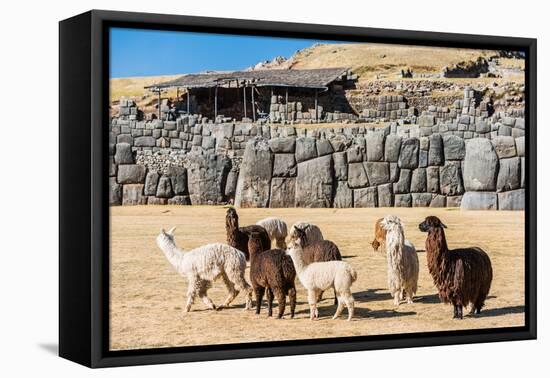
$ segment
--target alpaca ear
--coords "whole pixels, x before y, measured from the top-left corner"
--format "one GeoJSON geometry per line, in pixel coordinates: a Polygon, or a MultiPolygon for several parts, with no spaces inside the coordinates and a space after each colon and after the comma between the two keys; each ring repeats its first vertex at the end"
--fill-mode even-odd
{"type": "Polygon", "coordinates": [[[169,230],[168,230],[167,234],[171,236],[175,235],[174,234],[174,230],[175,232],[176,228],[175,226],[173,227],[169,230]]]}
{"type": "Polygon", "coordinates": [[[162,234],[166,234],[166,230],[165,232],[164,228],[161,227],[160,232],[162,234]]]}
{"type": "Polygon", "coordinates": [[[441,222],[442,223],[440,223],[443,228],[447,228],[447,226],[441,222]]]}

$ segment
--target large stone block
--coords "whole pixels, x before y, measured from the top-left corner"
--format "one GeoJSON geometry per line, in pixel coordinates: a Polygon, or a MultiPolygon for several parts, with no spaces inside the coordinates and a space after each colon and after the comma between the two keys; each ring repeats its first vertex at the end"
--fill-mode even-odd
{"type": "Polygon", "coordinates": [[[285,154],[274,154],[273,175],[275,177],[290,177],[296,175],[296,162],[294,154],[285,154]]]}
{"type": "Polygon", "coordinates": [[[347,181],[338,181],[337,184],[336,191],[333,204],[335,208],[353,208],[353,190],[349,188],[347,181]]]}
{"type": "Polygon", "coordinates": [[[446,206],[450,208],[454,208],[462,206],[461,205],[462,197],[464,196],[460,195],[458,196],[447,196],[447,202],[446,206]]]}
{"type": "Polygon", "coordinates": [[[393,205],[393,194],[392,185],[391,183],[389,184],[380,185],[377,187],[378,191],[377,195],[378,199],[378,207],[392,207],[393,205]]]}
{"type": "Polygon", "coordinates": [[[163,198],[169,198],[173,196],[174,194],[171,183],[170,177],[164,175],[160,177],[157,188],[156,197],[163,198]]]}
{"type": "Polygon", "coordinates": [[[270,148],[267,140],[260,137],[256,137],[247,143],[240,168],[240,172],[236,192],[235,205],[238,207],[267,207],[269,204],[269,196],[273,166],[274,155],[270,148]]]}
{"type": "Polygon", "coordinates": [[[391,134],[386,137],[385,142],[385,161],[392,162],[398,162],[402,139],[402,136],[391,134]]]}
{"type": "Polygon", "coordinates": [[[383,132],[378,131],[370,134],[366,136],[366,157],[368,161],[379,161],[383,160],[384,156],[384,139],[385,137],[383,132]]]}
{"type": "Polygon", "coordinates": [[[432,199],[432,194],[430,193],[412,193],[412,207],[429,207],[432,199]]]}
{"type": "Polygon", "coordinates": [[[412,198],[411,194],[395,194],[394,199],[394,207],[411,207],[412,205],[412,198]]]}
{"type": "Polygon", "coordinates": [[[174,195],[184,195],[188,194],[187,172],[186,168],[173,166],[168,169],[168,175],[170,176],[172,189],[173,189],[174,195]]]}
{"type": "Polygon", "coordinates": [[[429,206],[432,207],[436,207],[440,208],[442,207],[446,207],[446,196],[437,194],[433,194],[432,197],[432,199],[429,206]]]}
{"type": "Polygon", "coordinates": [[[226,199],[230,200],[232,199],[234,203],[237,184],[239,174],[238,170],[233,170],[233,169],[228,172],[225,185],[224,194],[226,198],[226,199]]]}
{"type": "Polygon", "coordinates": [[[318,139],[316,141],[317,155],[320,156],[331,154],[334,150],[332,146],[328,140],[324,139],[318,139]]]}
{"type": "Polygon", "coordinates": [[[361,161],[357,163],[348,163],[348,183],[351,189],[358,188],[368,186],[369,183],[367,174],[364,165],[361,161]]]}
{"type": "Polygon", "coordinates": [[[118,143],[115,147],[115,152],[114,159],[117,164],[133,164],[134,160],[132,152],[132,148],[130,144],[126,143],[118,143]]]}
{"type": "Polygon", "coordinates": [[[461,209],[468,210],[497,210],[497,193],[491,192],[481,192],[467,191],[463,196],[461,202],[461,209]]]}
{"type": "Polygon", "coordinates": [[[295,202],[296,182],[296,178],[273,178],[271,182],[271,194],[269,207],[273,208],[287,208],[294,207],[295,202]]]}
{"type": "Polygon", "coordinates": [[[525,189],[519,189],[505,192],[498,193],[498,202],[499,210],[525,210],[525,189]]]}
{"type": "MultiPolygon", "coordinates": [[[[193,205],[219,204],[224,202],[224,192],[226,180],[228,173],[231,168],[231,162],[229,158],[217,155],[190,155],[188,159],[187,176],[189,197],[193,205]]],[[[245,165],[243,160],[241,168],[245,165]]],[[[271,166],[268,173],[271,174],[271,166]]]]}
{"type": "Polygon", "coordinates": [[[280,137],[274,138],[269,140],[269,144],[271,149],[274,153],[295,153],[296,138],[292,137],[280,137]]]}
{"type": "Polygon", "coordinates": [[[296,161],[299,163],[317,157],[316,142],[315,138],[307,137],[301,137],[296,139],[296,161]]]}
{"type": "Polygon", "coordinates": [[[433,193],[439,193],[440,189],[439,176],[439,167],[435,166],[431,167],[426,168],[426,169],[427,191],[433,193]]]}
{"type": "Polygon", "coordinates": [[[135,138],[134,142],[134,146],[137,147],[155,147],[156,145],[156,141],[154,137],[150,136],[143,136],[135,138]]]}
{"type": "Polygon", "coordinates": [[[331,154],[304,162],[298,164],[295,205],[297,207],[332,207],[332,194],[334,181],[333,174],[333,162],[331,154]]]}
{"type": "Polygon", "coordinates": [[[113,177],[109,177],[109,205],[121,205],[122,201],[122,186],[115,181],[117,180],[113,177]]]}
{"type": "Polygon", "coordinates": [[[346,156],[348,163],[353,163],[362,162],[364,157],[364,148],[357,144],[352,144],[346,151],[346,156]]]}
{"type": "Polygon", "coordinates": [[[498,174],[497,179],[497,183],[496,188],[497,192],[501,192],[508,191],[520,188],[521,182],[521,161],[519,157],[514,157],[512,158],[500,159],[500,165],[498,174]]]}
{"type": "Polygon", "coordinates": [[[443,139],[444,155],[445,160],[460,160],[464,159],[465,153],[465,144],[464,139],[458,136],[454,135],[445,135],[441,138],[443,139]]]}
{"type": "Polygon", "coordinates": [[[144,188],[144,194],[147,196],[152,196],[156,195],[158,183],[160,176],[157,172],[153,171],[149,171],[146,176],[144,188]]]}
{"type": "Polygon", "coordinates": [[[146,204],[147,197],[143,196],[143,190],[144,184],[124,184],[122,191],[122,205],[139,205],[146,204]]]}
{"type": "Polygon", "coordinates": [[[400,168],[413,169],[417,168],[418,166],[419,139],[415,138],[409,138],[403,140],[401,144],[400,154],[399,155],[398,164],[400,168]]]}
{"type": "Polygon", "coordinates": [[[427,180],[426,169],[424,168],[419,168],[412,171],[411,183],[410,188],[410,192],[415,193],[419,193],[426,192],[427,180]]]}
{"type": "Polygon", "coordinates": [[[145,166],[134,164],[129,164],[127,165],[119,165],[117,175],[117,182],[120,184],[133,184],[144,183],[146,172],[147,170],[145,166]]]}
{"type": "Polygon", "coordinates": [[[390,178],[390,171],[388,162],[366,162],[364,163],[369,185],[378,185],[388,183],[390,178]]]}
{"type": "Polygon", "coordinates": [[[405,169],[401,169],[400,171],[399,178],[398,182],[393,184],[393,192],[397,194],[400,194],[409,193],[410,191],[411,176],[412,176],[411,170],[405,169]]]}
{"type": "Polygon", "coordinates": [[[187,195],[177,195],[173,197],[168,199],[167,200],[167,204],[172,205],[191,205],[191,201],[189,196],[187,195]]]}
{"type": "Polygon", "coordinates": [[[499,164],[498,157],[490,140],[483,138],[475,138],[468,141],[466,145],[466,153],[463,165],[463,182],[466,191],[494,191],[496,188],[496,184],[498,165],[499,164]]]}
{"type": "Polygon", "coordinates": [[[390,182],[392,182],[393,183],[398,181],[399,179],[400,170],[397,163],[392,162],[388,164],[390,165],[390,182]]]}
{"type": "Polygon", "coordinates": [[[464,188],[462,178],[461,165],[461,161],[446,161],[444,166],[440,168],[439,178],[440,182],[440,192],[445,195],[452,196],[460,195],[464,193],[464,188]]]}
{"type": "Polygon", "coordinates": [[[436,166],[443,165],[445,160],[444,155],[443,140],[440,134],[433,134],[430,136],[430,140],[428,154],[428,165],[432,166],[436,166]]]}
{"type": "Polygon", "coordinates": [[[492,140],[497,154],[500,159],[512,157],[516,156],[516,152],[515,139],[510,136],[498,136],[492,140]]]}
{"type": "Polygon", "coordinates": [[[342,181],[346,181],[348,178],[348,170],[347,157],[345,152],[337,152],[332,155],[334,164],[334,173],[335,179],[342,181]]]}
{"type": "Polygon", "coordinates": [[[522,188],[525,188],[525,169],[526,171],[525,164],[525,157],[521,157],[520,160],[521,169],[520,180],[520,184],[522,188]]]}
{"type": "Polygon", "coordinates": [[[355,189],[353,194],[354,202],[354,207],[358,208],[373,207],[377,207],[377,187],[368,187],[370,188],[355,189]]]}
{"type": "Polygon", "coordinates": [[[525,155],[525,138],[526,137],[522,136],[515,139],[515,140],[517,155],[521,157],[524,157],[525,155]]]}

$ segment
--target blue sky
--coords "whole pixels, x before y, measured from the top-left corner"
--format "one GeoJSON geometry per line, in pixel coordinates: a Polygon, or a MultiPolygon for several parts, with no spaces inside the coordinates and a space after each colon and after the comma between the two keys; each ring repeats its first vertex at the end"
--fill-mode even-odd
{"type": "Polygon", "coordinates": [[[288,58],[296,51],[317,43],[332,42],[328,41],[282,38],[226,35],[182,32],[142,30],[137,29],[111,28],[110,33],[110,78],[141,76],[165,75],[198,72],[206,70],[236,70],[243,69],[265,60],[270,60],[275,57],[281,55],[288,58]]]}

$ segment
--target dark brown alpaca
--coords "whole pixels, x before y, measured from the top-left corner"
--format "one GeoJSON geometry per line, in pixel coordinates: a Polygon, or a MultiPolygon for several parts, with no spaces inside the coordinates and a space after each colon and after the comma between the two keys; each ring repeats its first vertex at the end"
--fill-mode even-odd
{"type": "Polygon", "coordinates": [[[375,237],[371,244],[371,245],[376,253],[382,243],[385,243],[386,235],[386,231],[382,226],[382,224],[383,218],[381,218],[376,221],[375,226],[375,237]]]}
{"type": "Polygon", "coordinates": [[[243,227],[239,227],[239,222],[237,213],[234,208],[228,208],[226,215],[226,223],[227,243],[231,246],[243,252],[248,262],[249,258],[248,243],[250,234],[254,232],[259,234],[262,242],[263,250],[269,250],[271,247],[271,241],[267,232],[263,227],[256,225],[252,225],[243,227]]]}
{"type": "Polygon", "coordinates": [[[250,278],[256,299],[256,314],[260,313],[261,304],[264,293],[266,294],[268,305],[268,316],[272,316],[272,307],[274,296],[277,300],[278,304],[278,318],[282,318],[285,310],[286,302],[286,296],[289,295],[291,319],[295,315],[296,295],[295,282],[296,272],[291,258],[285,254],[285,250],[279,249],[263,250],[261,236],[257,233],[251,233],[248,243],[248,249],[250,253],[250,278]]]}
{"type": "Polygon", "coordinates": [[[463,307],[472,304],[471,313],[479,314],[489,293],[493,275],[491,262],[489,256],[481,249],[476,247],[448,250],[444,230],[445,226],[436,216],[429,216],[418,227],[423,232],[428,232],[426,243],[427,260],[429,271],[439,292],[440,299],[445,303],[451,303],[454,307],[454,318],[463,319],[463,307]]]}
{"type": "MultiPolygon", "coordinates": [[[[312,242],[308,241],[307,235],[305,230],[294,226],[298,238],[303,249],[303,258],[306,265],[308,265],[314,262],[341,261],[342,257],[338,247],[335,243],[329,240],[324,240],[312,242]]],[[[334,291],[334,305],[338,304],[336,293],[334,291]]],[[[322,291],[319,296],[318,301],[322,300],[322,291]]]]}

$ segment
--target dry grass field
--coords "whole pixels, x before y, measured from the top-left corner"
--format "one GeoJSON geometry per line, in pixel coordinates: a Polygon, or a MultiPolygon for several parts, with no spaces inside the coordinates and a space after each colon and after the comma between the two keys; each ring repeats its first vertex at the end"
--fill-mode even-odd
{"type": "MultiPolygon", "coordinates": [[[[113,350],[315,338],[517,326],[524,325],[524,244],[523,240],[524,212],[484,211],[484,212],[426,208],[328,209],[239,209],[241,225],[251,224],[268,215],[280,216],[290,225],[298,220],[308,220],[320,226],[326,238],[337,242],[345,259],[358,271],[358,279],[352,288],[356,303],[356,317],[350,322],[330,319],[335,310],[331,293],[327,293],[320,305],[320,320],[309,321],[305,291],[297,279],[298,301],[296,318],[291,320],[287,313],[284,319],[267,318],[265,304],[259,316],[243,309],[244,297],[240,294],[230,308],[219,311],[206,310],[201,301],[196,301],[191,313],[182,313],[187,282],[172,268],[154,242],[161,227],[177,226],[176,241],[180,248],[188,250],[208,243],[225,241],[225,207],[138,206],[111,208],[111,231],[110,346],[113,350]],[[452,307],[440,303],[426,265],[424,247],[425,235],[416,226],[428,215],[437,215],[448,225],[447,236],[450,248],[475,244],[486,250],[493,261],[494,279],[489,298],[480,316],[467,316],[461,321],[452,319],[452,307]],[[414,304],[395,307],[386,288],[386,262],[384,252],[374,253],[370,247],[375,219],[387,214],[399,215],[404,222],[406,237],[413,242],[419,251],[420,267],[419,290],[414,304]]],[[[221,304],[226,294],[223,282],[215,282],[209,293],[215,304],[221,304]]]]}

